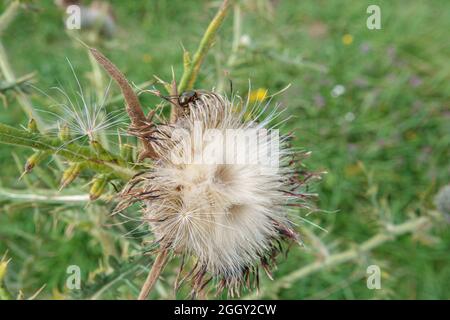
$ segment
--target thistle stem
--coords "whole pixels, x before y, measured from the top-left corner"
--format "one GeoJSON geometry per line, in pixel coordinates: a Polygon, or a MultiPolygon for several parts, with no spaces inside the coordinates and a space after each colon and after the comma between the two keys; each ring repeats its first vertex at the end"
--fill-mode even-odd
{"type": "MultiPolygon", "coordinates": [[[[90,200],[90,195],[70,192],[49,192],[49,190],[34,190],[31,192],[20,190],[9,189],[0,187],[0,200],[8,199],[9,201],[22,202],[22,203],[28,201],[35,203],[41,202],[42,203],[88,203],[90,200]]],[[[115,199],[111,197],[104,197],[105,200],[110,201],[115,201],[115,199]]]]}
{"type": "Polygon", "coordinates": [[[15,82],[9,83],[11,82],[7,82],[1,83],[0,88],[0,92],[2,93],[15,88],[21,88],[21,86],[25,85],[27,81],[31,80],[35,75],[34,73],[29,73],[31,74],[28,74],[16,79],[15,82]]]}
{"type": "Polygon", "coordinates": [[[208,51],[212,45],[217,31],[222,24],[227,14],[232,1],[230,0],[224,0],[221,6],[212,21],[211,21],[202,38],[198,48],[189,66],[183,74],[178,88],[178,92],[181,93],[187,90],[192,89],[199,72],[202,63],[208,51]]]}
{"type": "Polygon", "coordinates": [[[419,217],[408,221],[398,225],[390,225],[383,231],[362,243],[355,248],[339,253],[334,254],[329,256],[323,260],[316,261],[297,270],[279,279],[271,286],[264,289],[260,290],[259,294],[253,294],[246,297],[243,299],[257,299],[264,296],[265,294],[276,295],[281,289],[289,287],[299,280],[321,270],[357,259],[363,253],[369,252],[383,244],[392,240],[401,235],[421,230],[432,223],[431,217],[419,217]]]}
{"type": "Polygon", "coordinates": [[[137,173],[125,167],[124,161],[112,154],[108,153],[108,160],[99,157],[91,148],[74,144],[66,144],[59,139],[48,137],[39,133],[32,133],[24,130],[20,130],[4,124],[0,124],[0,143],[23,146],[39,150],[48,150],[55,154],[61,155],[68,160],[75,162],[82,162],[84,166],[92,169],[100,173],[112,174],[116,177],[126,180],[128,180],[137,173]]]}
{"type": "Polygon", "coordinates": [[[145,300],[148,296],[160,275],[166,264],[168,259],[168,250],[162,250],[157,256],[144,284],[141,289],[140,293],[138,297],[138,300],[145,300]]]}

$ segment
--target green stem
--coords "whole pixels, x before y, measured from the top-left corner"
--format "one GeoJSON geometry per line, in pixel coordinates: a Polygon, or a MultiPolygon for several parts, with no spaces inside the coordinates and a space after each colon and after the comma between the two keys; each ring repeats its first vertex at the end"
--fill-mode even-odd
{"type": "Polygon", "coordinates": [[[269,295],[275,296],[281,289],[288,288],[293,285],[299,280],[324,269],[358,259],[363,254],[371,251],[385,243],[394,240],[395,238],[408,233],[412,233],[419,231],[432,224],[432,219],[425,216],[415,218],[398,225],[388,225],[386,229],[352,249],[339,253],[334,254],[327,257],[323,260],[316,261],[280,278],[270,286],[259,291],[259,293],[254,294],[244,297],[244,299],[257,299],[269,295]]]}
{"type": "Polygon", "coordinates": [[[7,199],[11,201],[23,202],[26,201],[34,202],[53,203],[86,203],[90,201],[89,194],[85,194],[61,192],[49,192],[49,190],[34,190],[30,192],[26,190],[16,190],[10,189],[0,188],[0,200],[7,199]]]}
{"type": "MultiPolygon", "coordinates": [[[[239,4],[235,4],[233,10],[233,40],[232,44],[231,51],[227,60],[225,66],[228,70],[231,73],[234,66],[238,57],[239,51],[239,42],[241,37],[242,31],[242,14],[241,9],[239,4]]],[[[218,83],[216,87],[218,92],[223,91],[225,86],[225,79],[223,71],[224,67],[219,58],[217,58],[218,83]]]]}
{"type": "Polygon", "coordinates": [[[48,150],[55,154],[60,155],[69,160],[75,162],[82,162],[87,167],[94,170],[99,173],[113,174],[115,177],[127,180],[131,178],[136,173],[132,170],[125,168],[126,165],[122,159],[112,154],[108,154],[108,160],[99,157],[91,148],[74,144],[66,144],[58,138],[53,138],[37,133],[32,133],[27,131],[16,129],[10,126],[0,123],[0,143],[29,147],[38,150],[48,150]]]}
{"type": "Polygon", "coordinates": [[[17,79],[14,83],[0,81],[0,91],[1,93],[5,93],[6,91],[11,90],[17,88],[21,88],[26,85],[27,81],[31,80],[34,76],[34,73],[30,73],[17,79]]]}
{"type": "Polygon", "coordinates": [[[224,0],[221,6],[205,32],[197,50],[193,57],[192,61],[190,64],[189,68],[186,69],[182,76],[178,89],[179,93],[192,89],[199,72],[202,63],[208,51],[212,45],[217,31],[222,24],[228,12],[228,10],[232,1],[230,0],[224,0]]]}

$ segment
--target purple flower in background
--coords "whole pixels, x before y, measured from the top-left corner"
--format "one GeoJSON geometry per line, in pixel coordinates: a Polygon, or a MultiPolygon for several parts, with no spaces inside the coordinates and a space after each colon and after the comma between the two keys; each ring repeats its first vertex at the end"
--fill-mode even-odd
{"type": "Polygon", "coordinates": [[[422,80],[421,78],[416,75],[414,75],[410,78],[409,83],[410,85],[415,88],[421,85],[423,81],[422,80]]]}
{"type": "Polygon", "coordinates": [[[371,51],[371,45],[369,43],[365,42],[366,43],[362,43],[359,48],[362,53],[369,53],[367,52],[371,51]]]}
{"type": "Polygon", "coordinates": [[[394,46],[391,46],[387,48],[386,52],[389,58],[393,60],[394,58],[395,60],[397,50],[396,49],[394,46]]]}
{"type": "Polygon", "coordinates": [[[325,100],[323,96],[319,94],[316,94],[313,99],[314,101],[314,105],[318,107],[319,108],[323,108],[325,105],[325,100]]]}
{"type": "Polygon", "coordinates": [[[368,79],[363,77],[359,77],[353,80],[353,84],[357,87],[361,88],[365,88],[368,87],[369,83],[368,79]]]}

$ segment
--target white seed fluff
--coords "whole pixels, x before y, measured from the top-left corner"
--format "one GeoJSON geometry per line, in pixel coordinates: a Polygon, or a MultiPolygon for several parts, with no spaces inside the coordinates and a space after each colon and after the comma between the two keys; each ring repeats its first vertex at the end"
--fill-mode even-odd
{"type": "Polygon", "coordinates": [[[292,152],[284,139],[280,139],[279,152],[270,152],[266,161],[248,161],[244,163],[223,163],[225,159],[236,159],[229,154],[255,156],[262,148],[269,148],[268,144],[232,144],[234,140],[224,139],[228,129],[254,130],[267,127],[275,114],[258,122],[257,117],[249,121],[249,113],[256,113],[245,106],[238,111],[237,103],[215,93],[204,92],[188,106],[185,116],[172,125],[159,125],[152,137],[161,158],[154,163],[152,170],[139,176],[133,185],[139,187],[141,198],[145,203],[144,216],[156,238],[156,242],[163,248],[170,249],[175,253],[184,254],[197,258],[197,270],[201,279],[206,273],[223,282],[225,287],[239,289],[250,272],[254,273],[258,264],[267,271],[279,249],[278,242],[285,239],[295,240],[296,236],[288,216],[290,204],[301,206],[303,198],[298,195],[301,184],[294,177],[296,172],[288,164],[292,152]],[[268,170],[268,163],[280,163],[277,169],[268,170]],[[184,134],[175,134],[181,130],[184,134]],[[199,134],[199,124],[202,129],[199,134]]]}

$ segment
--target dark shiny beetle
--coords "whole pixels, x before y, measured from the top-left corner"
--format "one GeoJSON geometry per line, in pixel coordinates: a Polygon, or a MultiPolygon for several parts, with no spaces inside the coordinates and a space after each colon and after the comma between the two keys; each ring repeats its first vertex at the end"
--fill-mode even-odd
{"type": "Polygon", "coordinates": [[[179,96],[178,101],[180,107],[184,108],[188,107],[189,103],[194,102],[199,96],[197,91],[191,90],[189,91],[184,92],[179,96]]]}

